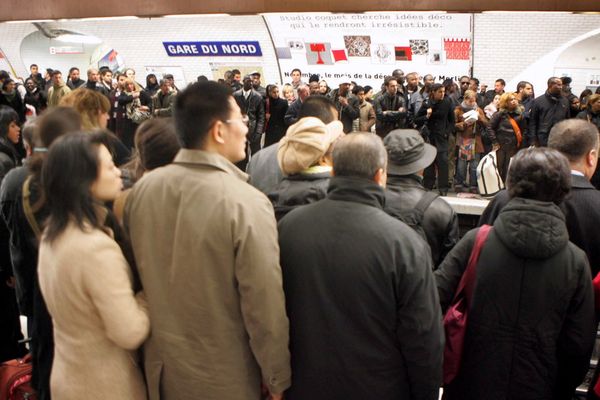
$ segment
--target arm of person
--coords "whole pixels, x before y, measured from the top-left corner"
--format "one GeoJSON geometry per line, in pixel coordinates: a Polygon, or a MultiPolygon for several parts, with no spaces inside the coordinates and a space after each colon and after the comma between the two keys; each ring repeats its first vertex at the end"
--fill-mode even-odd
{"type": "Polygon", "coordinates": [[[243,202],[236,202],[231,206],[238,208],[234,225],[234,245],[236,249],[235,262],[235,276],[237,280],[241,311],[252,351],[261,369],[264,382],[270,393],[279,394],[289,387],[291,382],[290,356],[288,347],[289,337],[289,323],[286,314],[279,255],[278,234],[272,205],[264,195],[251,192],[243,202]]]}
{"type": "Polygon", "coordinates": [[[372,105],[369,109],[368,114],[368,120],[366,128],[370,132],[372,128],[375,124],[376,122],[376,118],[375,111],[373,106],[372,105]]]}
{"type": "Polygon", "coordinates": [[[121,92],[119,96],[117,97],[117,101],[119,105],[123,105],[131,103],[134,99],[134,95],[130,95],[124,92],[121,92]]]}
{"type": "Polygon", "coordinates": [[[348,100],[348,104],[343,107],[343,112],[347,115],[352,119],[354,119],[359,118],[360,114],[359,106],[359,102],[357,98],[355,97],[349,97],[348,100]]]}
{"type": "Polygon", "coordinates": [[[109,339],[124,349],[133,350],[138,348],[148,336],[150,328],[147,305],[141,293],[134,297],[129,267],[117,243],[107,235],[103,237],[95,235],[91,247],[91,251],[87,252],[86,269],[83,274],[83,284],[103,321],[106,334],[109,339]]]}
{"type": "Polygon", "coordinates": [[[408,249],[403,246],[399,246],[397,251],[402,252],[396,256],[400,264],[396,275],[397,297],[397,336],[400,348],[406,367],[410,389],[410,398],[416,400],[429,400],[438,398],[442,377],[442,360],[444,341],[444,334],[435,282],[432,271],[431,252],[426,242],[419,239],[415,236],[408,244],[408,249]]]}
{"type": "Polygon", "coordinates": [[[460,112],[459,108],[455,108],[454,110],[456,123],[455,122],[455,127],[456,131],[463,132],[465,128],[466,123],[464,121],[461,115],[460,116],[460,112]]]}
{"type": "Polygon", "coordinates": [[[439,260],[435,260],[436,263],[440,263],[444,260],[446,256],[456,245],[460,239],[460,234],[458,217],[457,213],[452,210],[452,213],[449,219],[443,240],[441,242],[441,246],[440,251],[439,260]]]}
{"type": "Polygon", "coordinates": [[[434,274],[438,291],[441,308],[444,313],[453,300],[461,278],[467,266],[471,251],[474,245],[476,233],[479,229],[473,229],[466,234],[447,255],[434,274]]]}
{"type": "Polygon", "coordinates": [[[290,126],[297,122],[298,118],[298,111],[299,111],[296,106],[296,102],[295,102],[290,105],[285,113],[284,120],[286,126],[290,126]]]}
{"type": "Polygon", "coordinates": [[[569,306],[557,346],[558,368],[556,383],[556,398],[571,398],[576,388],[583,380],[589,368],[589,362],[596,336],[596,322],[594,310],[594,295],[592,287],[592,280],[587,258],[582,250],[576,249],[580,256],[579,274],[574,295],[569,301],[569,306]]]}
{"type": "Polygon", "coordinates": [[[256,111],[256,116],[257,120],[255,133],[256,135],[260,135],[264,132],[265,124],[265,111],[264,102],[261,96],[260,95],[256,97],[256,104],[257,102],[256,111]]]}

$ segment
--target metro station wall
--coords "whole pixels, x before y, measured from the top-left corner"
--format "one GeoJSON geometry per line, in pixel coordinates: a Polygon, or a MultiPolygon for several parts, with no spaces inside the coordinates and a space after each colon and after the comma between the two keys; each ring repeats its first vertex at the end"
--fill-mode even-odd
{"type": "MultiPolygon", "coordinates": [[[[181,75],[185,83],[193,82],[199,74],[213,79],[226,67],[241,67],[243,73],[261,67],[264,83],[279,82],[286,71],[280,71],[270,34],[262,16],[192,16],[176,18],[146,18],[122,20],[78,20],[48,22],[47,27],[70,30],[98,37],[107,48],[115,50],[123,64],[136,70],[138,81],[143,83],[148,67],[181,75]],[[262,52],[262,57],[169,57],[162,43],[169,41],[181,42],[190,41],[259,41],[262,52]]],[[[504,14],[474,14],[472,35],[473,57],[471,61],[474,75],[491,87],[495,79],[501,77],[507,81],[509,90],[513,90],[520,79],[533,81],[538,95],[545,90],[545,82],[549,76],[566,74],[574,77],[574,92],[578,93],[588,85],[588,76],[600,75],[600,46],[589,46],[580,50],[586,53],[579,65],[566,64],[558,60],[572,46],[595,34],[600,34],[600,16],[553,13],[508,13],[504,14]]],[[[29,35],[39,30],[31,23],[0,23],[0,46],[6,58],[0,58],[0,69],[9,69],[6,60],[10,61],[18,76],[27,76],[30,56],[21,50],[21,43],[29,35]]],[[[84,72],[88,65],[73,64],[74,55],[48,55],[35,60],[41,68],[56,67],[56,60],[61,59],[66,66],[76,65],[84,72]]],[[[422,74],[428,73],[426,66],[415,64],[415,69],[422,74]]],[[[404,61],[398,64],[408,73],[411,69],[411,64],[404,61]]],[[[391,72],[396,65],[382,66],[391,72]]],[[[339,35],[347,34],[348,30],[340,29],[339,35]]],[[[60,66],[65,74],[68,68],[60,66]]]]}
{"type": "Polygon", "coordinates": [[[585,51],[588,59],[595,58],[597,62],[590,64],[580,64],[578,68],[567,71],[556,64],[561,53],[585,35],[595,32],[600,34],[600,15],[565,14],[561,13],[513,13],[491,14],[475,14],[474,27],[474,57],[473,74],[482,82],[492,87],[496,78],[504,78],[507,83],[507,90],[515,91],[517,83],[521,80],[532,81],[537,96],[546,91],[546,82],[549,77],[567,75],[573,77],[573,92],[578,95],[587,85],[582,77],[593,73],[600,74],[600,47],[589,47],[580,50],[585,51]]]}

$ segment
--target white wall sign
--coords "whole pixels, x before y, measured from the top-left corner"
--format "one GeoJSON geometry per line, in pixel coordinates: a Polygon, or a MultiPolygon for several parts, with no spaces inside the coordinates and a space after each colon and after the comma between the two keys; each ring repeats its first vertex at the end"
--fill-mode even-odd
{"type": "Polygon", "coordinates": [[[430,73],[439,81],[446,77],[458,78],[470,74],[472,46],[471,14],[425,13],[375,13],[353,14],[308,13],[304,14],[267,14],[265,18],[274,42],[284,82],[291,82],[290,73],[293,68],[301,69],[304,82],[312,74],[319,74],[332,88],[343,80],[351,79],[362,85],[370,85],[378,89],[384,77],[398,67],[406,73],[414,71],[422,75],[430,73]]]}

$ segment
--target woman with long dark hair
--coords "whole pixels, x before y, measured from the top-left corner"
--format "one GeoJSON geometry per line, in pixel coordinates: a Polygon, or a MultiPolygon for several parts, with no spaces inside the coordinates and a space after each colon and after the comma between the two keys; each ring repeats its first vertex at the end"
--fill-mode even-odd
{"type": "MultiPolygon", "coordinates": [[[[17,342],[23,338],[20,329],[19,313],[15,293],[15,280],[13,274],[8,244],[9,232],[4,221],[0,219],[0,303],[2,307],[0,311],[0,362],[22,356],[26,353],[25,346],[17,342]]],[[[0,181],[2,181],[6,174],[13,168],[21,164],[15,145],[19,143],[20,130],[18,114],[10,107],[1,105],[0,110],[0,181]]]]}
{"type": "Polygon", "coordinates": [[[21,161],[18,149],[20,134],[19,116],[15,110],[7,106],[0,106],[0,182],[9,170],[17,166],[21,165],[21,161]]]}
{"type": "Polygon", "coordinates": [[[90,392],[97,398],[141,400],[146,398],[145,386],[140,369],[135,362],[134,352],[148,336],[149,326],[147,306],[141,293],[135,296],[132,289],[132,273],[126,260],[110,229],[104,225],[108,212],[103,203],[113,201],[121,191],[122,183],[119,170],[113,163],[111,153],[94,134],[73,134],[60,139],[51,148],[42,170],[42,179],[49,215],[40,246],[38,271],[41,289],[54,322],[55,354],[51,378],[51,392],[54,400],[89,397],[90,392]]]}

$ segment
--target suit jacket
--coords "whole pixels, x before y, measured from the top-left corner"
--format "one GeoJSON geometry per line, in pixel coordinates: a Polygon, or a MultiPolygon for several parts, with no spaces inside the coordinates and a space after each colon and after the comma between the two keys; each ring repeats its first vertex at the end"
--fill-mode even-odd
{"type": "Polygon", "coordinates": [[[233,96],[241,110],[241,112],[249,117],[248,132],[247,136],[249,141],[254,142],[259,140],[264,131],[265,119],[265,112],[263,99],[261,95],[253,89],[251,89],[248,99],[245,99],[243,89],[241,89],[233,93],[233,96]]]}
{"type": "Polygon", "coordinates": [[[286,317],[275,220],[272,206],[267,197],[248,184],[246,175],[220,155],[197,150],[181,149],[172,164],[152,171],[135,184],[126,202],[124,216],[125,229],[129,231],[141,281],[149,303],[152,334],[145,346],[145,368],[150,400],[186,400],[207,399],[260,400],[260,385],[262,380],[273,393],[280,393],[290,385],[291,374],[288,346],[288,321],[286,317]]]}
{"type": "MultiPolygon", "coordinates": [[[[577,175],[572,175],[572,188],[571,192],[560,206],[566,217],[566,223],[570,241],[586,252],[590,265],[592,277],[596,276],[600,269],[600,239],[598,239],[597,231],[600,224],[600,193],[585,177],[577,175]]],[[[488,224],[492,224],[500,212],[508,202],[510,200],[507,191],[503,190],[496,195],[486,208],[480,218],[479,225],[488,224]]]]}

